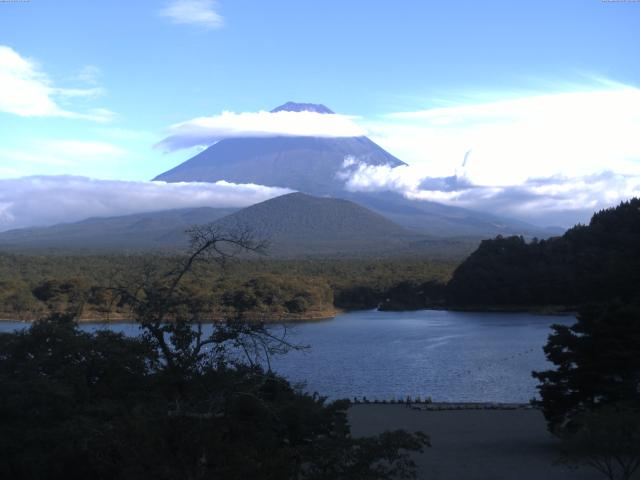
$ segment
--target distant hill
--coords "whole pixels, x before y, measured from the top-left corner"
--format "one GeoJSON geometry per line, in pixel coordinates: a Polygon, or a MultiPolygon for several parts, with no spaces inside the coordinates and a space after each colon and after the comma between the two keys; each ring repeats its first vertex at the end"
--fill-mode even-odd
{"type": "Polygon", "coordinates": [[[439,237],[456,237],[465,236],[483,238],[499,235],[522,235],[529,238],[534,237],[546,238],[553,235],[563,234],[564,228],[541,228],[528,223],[514,219],[509,219],[488,213],[457,207],[450,206],[430,201],[408,199],[399,194],[393,192],[359,193],[344,192],[338,195],[366,207],[382,215],[400,225],[412,231],[439,237]]]}
{"type": "Polygon", "coordinates": [[[394,249],[406,249],[409,242],[420,238],[378,214],[347,200],[315,197],[300,193],[291,193],[243,209],[216,222],[217,225],[229,230],[250,228],[260,237],[268,239],[271,244],[270,253],[279,256],[293,256],[300,254],[339,256],[345,254],[355,255],[376,252],[392,254],[394,249]]]}
{"type": "Polygon", "coordinates": [[[477,250],[457,268],[447,287],[448,302],[455,305],[507,305],[511,306],[554,305],[579,305],[591,302],[609,301],[617,299],[624,302],[640,302],[640,199],[635,198],[614,208],[603,210],[594,214],[588,226],[578,225],[569,230],[562,236],[539,241],[527,242],[521,237],[500,237],[482,242],[477,250]]]}
{"type": "Polygon", "coordinates": [[[204,208],[180,209],[104,218],[91,218],[78,222],[47,227],[19,229],[0,233],[0,249],[16,251],[60,251],[64,252],[87,251],[128,251],[172,249],[185,243],[185,230],[193,225],[210,223],[236,211],[237,209],[219,209],[203,207],[204,208]]]}
{"type": "Polygon", "coordinates": [[[249,230],[258,238],[266,240],[270,243],[267,255],[278,258],[323,257],[329,258],[384,257],[427,255],[445,257],[460,257],[470,252],[477,244],[478,240],[474,238],[441,239],[408,231],[383,216],[347,200],[315,197],[300,193],[291,193],[240,210],[203,208],[165,211],[107,218],[92,218],[79,222],[48,227],[23,229],[0,233],[0,250],[16,252],[70,253],[171,252],[186,249],[188,242],[187,229],[195,225],[214,224],[226,231],[249,230]]]}
{"type": "MultiPolygon", "coordinates": [[[[398,167],[406,164],[386,151],[366,137],[327,138],[278,136],[266,138],[260,137],[233,138],[221,140],[195,156],[172,169],[159,175],[154,179],[169,182],[212,182],[223,180],[235,183],[250,183],[288,188],[312,195],[347,199],[373,210],[402,226],[416,232],[443,237],[472,236],[484,238],[500,234],[548,237],[551,232],[527,223],[467,209],[443,205],[435,202],[411,200],[390,191],[374,193],[353,193],[345,190],[345,180],[340,175],[344,170],[345,159],[350,158],[366,165],[398,167]]],[[[318,104],[288,102],[276,108],[271,112],[288,111],[298,112],[309,111],[330,115],[334,113],[324,105],[318,104]]]]}

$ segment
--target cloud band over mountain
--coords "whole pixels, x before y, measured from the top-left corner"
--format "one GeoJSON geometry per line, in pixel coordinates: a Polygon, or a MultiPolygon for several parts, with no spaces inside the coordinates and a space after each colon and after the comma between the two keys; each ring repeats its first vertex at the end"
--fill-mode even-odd
{"type": "Polygon", "coordinates": [[[356,117],[334,114],[325,114],[316,112],[304,111],[299,112],[287,111],[267,112],[267,111],[236,113],[226,111],[219,115],[197,118],[173,125],[169,129],[169,135],[155,146],[163,151],[173,151],[198,146],[208,146],[224,138],[254,137],[295,136],[324,137],[355,137],[365,135],[366,131],[354,122],[356,117]]]}

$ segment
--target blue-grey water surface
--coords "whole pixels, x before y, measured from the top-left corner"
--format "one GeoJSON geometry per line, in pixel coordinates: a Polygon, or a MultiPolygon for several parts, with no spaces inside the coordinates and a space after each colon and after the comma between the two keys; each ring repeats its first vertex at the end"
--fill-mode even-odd
{"type": "MultiPolygon", "coordinates": [[[[365,396],[369,399],[388,399],[410,396],[430,397],[436,401],[526,402],[536,395],[535,382],[530,371],[549,368],[542,349],[550,332],[550,325],[556,323],[568,325],[575,321],[574,317],[544,316],[522,313],[483,313],[425,310],[410,312],[359,311],[342,314],[331,320],[309,323],[300,323],[289,327],[288,339],[296,343],[310,346],[309,350],[292,352],[272,360],[273,368],[294,382],[306,381],[306,390],[334,398],[349,398],[365,396]]],[[[113,324],[108,327],[129,334],[136,334],[139,328],[133,324],[113,324]]],[[[0,332],[25,327],[23,322],[0,322],[0,332]]],[[[83,325],[83,329],[97,329],[98,325],[83,325]]]]}

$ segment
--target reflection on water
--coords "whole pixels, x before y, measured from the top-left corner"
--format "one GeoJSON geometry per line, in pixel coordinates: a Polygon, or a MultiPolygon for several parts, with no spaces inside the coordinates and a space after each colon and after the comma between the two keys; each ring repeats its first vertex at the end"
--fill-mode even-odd
{"type": "MultiPolygon", "coordinates": [[[[430,396],[436,401],[477,401],[526,402],[536,395],[535,382],[530,371],[548,368],[542,349],[553,323],[570,324],[576,319],[569,317],[540,316],[530,314],[453,312],[445,311],[389,312],[361,311],[344,314],[331,321],[312,323],[301,323],[289,326],[288,339],[294,343],[311,346],[309,350],[292,352],[272,360],[272,368],[295,382],[306,381],[306,389],[334,398],[365,396],[370,399],[388,399],[419,395],[423,397],[430,396]]],[[[114,330],[133,336],[139,332],[137,325],[122,323],[109,326],[114,330]]],[[[0,332],[25,327],[22,323],[0,322],[0,332]]],[[[83,329],[96,330],[98,325],[84,325],[83,329]]]]}

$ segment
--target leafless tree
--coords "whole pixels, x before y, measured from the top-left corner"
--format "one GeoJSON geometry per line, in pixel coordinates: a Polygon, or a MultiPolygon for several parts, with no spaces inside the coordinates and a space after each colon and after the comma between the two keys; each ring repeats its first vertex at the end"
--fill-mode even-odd
{"type": "Polygon", "coordinates": [[[231,231],[225,230],[214,224],[194,227],[188,231],[190,238],[189,252],[170,269],[164,272],[154,261],[146,261],[134,277],[127,273],[119,277],[109,288],[115,301],[129,308],[132,319],[139,323],[143,331],[157,347],[162,361],[168,370],[177,369],[182,370],[192,368],[206,356],[215,361],[226,361],[239,353],[249,365],[254,365],[265,359],[270,370],[269,356],[299,347],[289,342],[284,324],[277,332],[259,320],[247,321],[239,315],[232,315],[212,323],[210,333],[206,333],[202,323],[211,320],[210,314],[213,306],[205,300],[192,296],[184,284],[188,276],[195,275],[195,267],[201,263],[215,263],[223,276],[232,260],[247,254],[264,254],[267,247],[266,242],[256,238],[249,228],[241,228],[231,231]]]}

